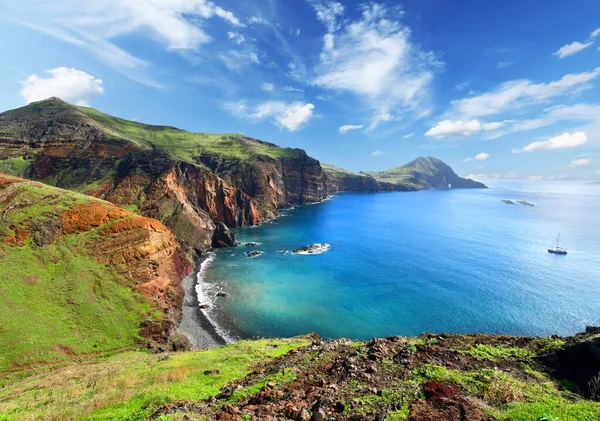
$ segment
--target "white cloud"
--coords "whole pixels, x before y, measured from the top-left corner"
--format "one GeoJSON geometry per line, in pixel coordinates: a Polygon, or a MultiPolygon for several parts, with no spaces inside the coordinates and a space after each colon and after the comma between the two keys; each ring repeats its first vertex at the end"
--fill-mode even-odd
{"type": "Polygon", "coordinates": [[[516,179],[517,177],[516,173],[512,172],[510,172],[505,175],[506,180],[507,179],[516,179]]]}
{"type": "Polygon", "coordinates": [[[586,143],[588,139],[586,132],[576,132],[572,134],[566,133],[550,139],[546,141],[540,141],[531,143],[521,149],[514,149],[512,153],[531,152],[541,150],[549,150],[563,148],[570,148],[580,146],[586,143]]]}
{"type": "Polygon", "coordinates": [[[268,24],[268,22],[264,19],[260,17],[255,16],[251,16],[253,17],[248,18],[248,23],[251,24],[268,24]]]}
{"type": "Polygon", "coordinates": [[[316,68],[317,76],[312,80],[315,85],[328,89],[352,93],[363,98],[373,116],[370,130],[374,129],[380,121],[391,121],[380,117],[415,109],[427,97],[429,84],[432,78],[432,69],[439,65],[433,54],[420,51],[410,40],[410,30],[399,21],[396,11],[381,5],[372,3],[363,7],[362,17],[357,20],[345,21],[343,25],[333,24],[331,19],[318,18],[326,23],[328,34],[325,38],[320,63],[316,68]]]}
{"type": "Polygon", "coordinates": [[[233,32],[229,31],[231,32],[227,32],[228,38],[234,42],[238,44],[241,44],[245,42],[245,37],[241,34],[238,32],[233,32]]]}
{"type": "Polygon", "coordinates": [[[383,155],[383,152],[382,152],[378,150],[371,152],[371,156],[376,157],[374,156],[379,156],[383,155]]]}
{"type": "Polygon", "coordinates": [[[344,11],[344,7],[341,3],[334,1],[321,1],[315,0],[311,2],[317,14],[317,19],[322,22],[330,33],[333,32],[339,28],[337,21],[337,16],[343,15],[344,11]]]}
{"type": "Polygon", "coordinates": [[[599,28],[595,30],[591,33],[591,38],[594,38],[600,36],[600,28],[599,28]]]}
{"type": "Polygon", "coordinates": [[[600,175],[600,170],[596,170],[595,173],[600,175]]]}
{"type": "Polygon", "coordinates": [[[560,79],[549,83],[533,83],[528,80],[514,80],[503,83],[490,92],[484,93],[474,97],[465,98],[450,102],[454,112],[466,117],[476,117],[492,115],[512,110],[527,105],[541,103],[551,98],[565,94],[575,89],[586,89],[587,83],[600,76],[600,67],[596,67],[593,71],[576,74],[567,74],[560,79]]]}
{"type": "Polygon", "coordinates": [[[27,80],[23,82],[23,88],[21,92],[27,103],[42,100],[54,96],[75,104],[87,106],[92,98],[103,94],[104,90],[102,86],[102,81],[87,73],[73,68],[60,67],[55,69],[45,70],[51,77],[44,78],[34,74],[29,76],[27,80]]]}
{"type": "MultiPolygon", "coordinates": [[[[571,105],[561,105],[545,109],[539,117],[532,119],[515,121],[504,129],[492,133],[485,136],[485,139],[495,139],[505,135],[517,132],[531,130],[555,124],[562,121],[591,122],[600,124],[600,105],[582,103],[571,105]]],[[[591,129],[587,132],[596,132],[591,129]]]]}
{"type": "Polygon", "coordinates": [[[209,0],[176,0],[170,1],[148,0],[57,0],[53,1],[39,0],[30,0],[23,2],[15,2],[7,5],[7,16],[14,16],[15,22],[79,47],[91,52],[95,57],[135,81],[151,86],[162,87],[150,74],[150,63],[131,54],[114,43],[114,39],[133,33],[143,34],[165,45],[168,50],[179,51],[197,51],[201,45],[210,42],[212,38],[203,30],[203,21],[216,16],[237,27],[244,26],[235,15],[209,0]]]}
{"type": "Polygon", "coordinates": [[[585,49],[593,44],[592,42],[586,43],[585,44],[578,42],[574,42],[563,46],[553,54],[557,56],[561,59],[566,57],[577,53],[585,49]]]}
{"type": "Polygon", "coordinates": [[[512,122],[512,120],[506,120],[501,122],[482,123],[476,119],[467,121],[459,120],[454,121],[450,120],[445,120],[440,122],[435,126],[426,132],[425,135],[429,137],[441,138],[453,136],[469,136],[478,132],[496,130],[503,127],[512,122]]]}
{"type": "Polygon", "coordinates": [[[577,168],[590,166],[592,163],[594,161],[590,158],[582,158],[578,159],[572,160],[569,166],[573,168],[577,168]]]}
{"type": "Polygon", "coordinates": [[[83,33],[91,33],[106,40],[122,35],[142,30],[150,31],[170,49],[194,49],[211,39],[194,20],[202,20],[217,16],[231,24],[239,27],[244,25],[231,12],[227,11],[208,0],[182,0],[168,1],[146,0],[127,1],[115,0],[56,0],[49,3],[37,0],[31,3],[36,9],[47,14],[48,21],[56,21],[76,34],[83,33]]]}
{"type": "MultiPolygon", "coordinates": [[[[246,115],[247,118],[260,121],[269,118],[280,128],[293,132],[298,130],[313,117],[314,105],[309,103],[295,102],[289,104],[281,101],[267,101],[257,106],[253,113],[246,115]]],[[[245,107],[242,112],[246,111],[245,107]]]]}
{"type": "Polygon", "coordinates": [[[528,177],[527,176],[527,180],[538,181],[543,179],[544,177],[541,175],[532,175],[528,177]]]}
{"type": "Polygon", "coordinates": [[[414,136],[414,133],[410,133],[403,136],[406,139],[408,139],[414,136]]]}
{"type": "Polygon", "coordinates": [[[263,90],[267,92],[273,92],[274,90],[274,84],[270,83],[264,83],[262,87],[263,90]]]}
{"type": "Polygon", "coordinates": [[[475,161],[473,160],[480,161],[484,161],[491,157],[491,155],[483,152],[478,154],[474,157],[471,157],[464,160],[466,162],[475,161]]]}
{"type": "Polygon", "coordinates": [[[352,130],[359,130],[363,128],[365,126],[363,125],[344,125],[339,128],[339,132],[340,134],[344,134],[352,130]]]}

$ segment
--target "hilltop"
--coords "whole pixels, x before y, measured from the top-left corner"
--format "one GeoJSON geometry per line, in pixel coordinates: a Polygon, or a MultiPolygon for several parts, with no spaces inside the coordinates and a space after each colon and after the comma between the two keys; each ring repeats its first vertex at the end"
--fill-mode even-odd
{"type": "Polygon", "coordinates": [[[414,191],[439,188],[445,189],[450,188],[487,188],[484,184],[472,180],[459,177],[446,163],[434,157],[420,157],[404,165],[381,172],[363,171],[355,173],[329,165],[322,164],[324,170],[330,179],[334,181],[340,191],[414,191]]]}

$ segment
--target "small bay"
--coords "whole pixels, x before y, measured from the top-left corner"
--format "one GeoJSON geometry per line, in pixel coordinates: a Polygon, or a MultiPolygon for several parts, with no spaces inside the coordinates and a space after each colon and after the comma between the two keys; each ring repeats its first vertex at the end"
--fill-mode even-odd
{"type": "Polygon", "coordinates": [[[423,332],[488,333],[523,335],[573,334],[600,321],[600,185],[582,182],[540,182],[492,180],[488,190],[470,189],[434,190],[410,193],[340,193],[328,201],[283,212],[281,217],[257,227],[237,230],[241,243],[256,242],[261,244],[216,251],[202,274],[199,288],[208,291],[225,290],[230,296],[215,299],[209,311],[211,319],[233,337],[285,337],[312,332],[328,337],[363,339],[393,335],[415,335],[423,332]],[[316,243],[328,243],[331,247],[322,254],[300,255],[285,252],[316,243]],[[562,244],[570,252],[565,257],[546,252],[560,231],[562,244]],[[502,203],[502,199],[531,201],[535,206],[502,203]],[[264,253],[249,259],[245,253],[256,250],[264,253]]]}

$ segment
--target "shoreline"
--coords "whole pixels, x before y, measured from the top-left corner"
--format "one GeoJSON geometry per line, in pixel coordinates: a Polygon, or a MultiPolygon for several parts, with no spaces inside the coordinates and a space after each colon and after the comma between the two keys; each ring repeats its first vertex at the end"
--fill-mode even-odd
{"type": "Polygon", "coordinates": [[[177,332],[186,336],[194,348],[201,349],[216,348],[230,343],[225,338],[220,335],[215,327],[201,309],[196,288],[198,283],[198,275],[208,258],[204,257],[195,264],[194,269],[182,282],[184,293],[184,298],[182,306],[182,314],[180,322],[177,328],[177,332]]]}

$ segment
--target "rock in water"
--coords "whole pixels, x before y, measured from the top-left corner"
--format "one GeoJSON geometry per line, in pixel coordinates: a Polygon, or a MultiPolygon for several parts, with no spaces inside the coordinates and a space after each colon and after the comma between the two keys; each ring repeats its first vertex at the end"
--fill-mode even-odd
{"type": "Polygon", "coordinates": [[[314,254],[320,254],[325,252],[330,249],[330,245],[326,243],[319,243],[311,245],[300,247],[293,251],[293,254],[301,254],[305,255],[314,254]]]}
{"type": "Polygon", "coordinates": [[[249,258],[254,258],[259,256],[263,254],[264,254],[264,252],[254,250],[256,251],[247,252],[246,255],[249,258]]]}
{"type": "Polygon", "coordinates": [[[221,222],[217,225],[213,234],[212,241],[212,247],[215,248],[233,247],[237,246],[236,236],[231,232],[225,224],[221,222]]]}

